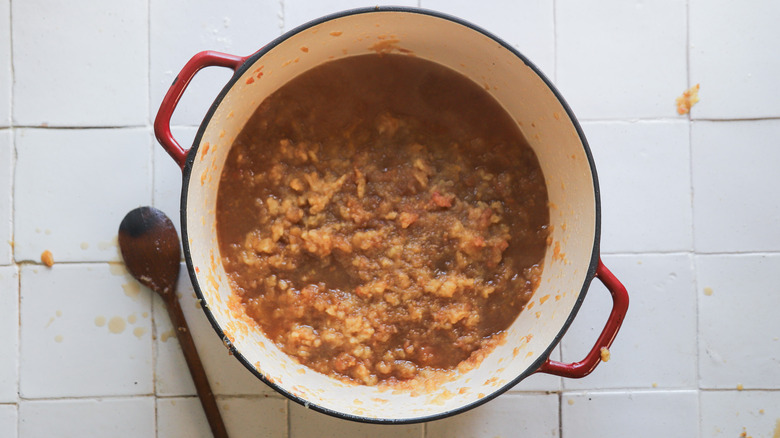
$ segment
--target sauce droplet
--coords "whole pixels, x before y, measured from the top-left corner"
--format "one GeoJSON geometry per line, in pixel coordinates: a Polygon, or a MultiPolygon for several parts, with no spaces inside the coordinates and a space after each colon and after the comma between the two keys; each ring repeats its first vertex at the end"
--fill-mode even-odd
{"type": "Polygon", "coordinates": [[[175,336],[175,333],[173,329],[171,329],[161,334],[160,339],[161,337],[162,342],[167,342],[168,339],[175,336]]]}
{"type": "Polygon", "coordinates": [[[124,290],[125,295],[135,300],[140,293],[140,284],[134,281],[130,281],[130,282],[123,284],[122,287],[124,290]]]}
{"type": "Polygon", "coordinates": [[[103,316],[97,316],[94,321],[96,326],[98,327],[102,327],[105,326],[106,322],[106,318],[103,316]]]}
{"type": "Polygon", "coordinates": [[[123,264],[116,263],[112,263],[110,264],[109,265],[109,270],[111,274],[119,276],[120,275],[124,275],[128,274],[128,272],[123,264]]]}
{"type": "Polygon", "coordinates": [[[110,332],[116,334],[122,333],[125,330],[126,324],[125,320],[120,317],[112,317],[108,322],[108,327],[110,332]]]}

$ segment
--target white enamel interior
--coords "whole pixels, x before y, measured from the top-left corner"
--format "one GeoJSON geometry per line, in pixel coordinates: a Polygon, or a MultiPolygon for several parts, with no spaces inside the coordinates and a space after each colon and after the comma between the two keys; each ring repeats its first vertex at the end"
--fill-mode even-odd
{"type": "Polygon", "coordinates": [[[596,238],[597,204],[592,171],[583,145],[573,123],[556,97],[540,77],[519,58],[494,40],[471,28],[449,20],[425,14],[395,11],[377,11],[345,16],[321,23],[301,31],[275,46],[251,65],[230,89],[205,127],[192,168],[187,190],[186,227],[192,267],[207,307],[234,347],[264,376],[285,391],[321,408],[352,416],[380,420],[410,420],[438,415],[462,408],[492,394],[525,372],[552,346],[574,308],[587,277],[596,238]],[[267,96],[295,76],[330,59],[369,53],[376,43],[398,39],[394,45],[411,51],[415,56],[435,61],[463,74],[486,88],[514,117],[539,158],[549,190],[552,243],[547,253],[542,281],[533,298],[533,307],[523,312],[509,330],[506,343],[495,350],[476,368],[428,392],[393,391],[347,384],[304,368],[282,353],[241,315],[227,305],[231,293],[220,259],[215,229],[216,193],[221,170],[231,143],[259,103],[267,96]],[[263,76],[257,80],[255,72],[261,65],[263,76]],[[248,84],[247,79],[254,76],[255,82],[248,84]]]}

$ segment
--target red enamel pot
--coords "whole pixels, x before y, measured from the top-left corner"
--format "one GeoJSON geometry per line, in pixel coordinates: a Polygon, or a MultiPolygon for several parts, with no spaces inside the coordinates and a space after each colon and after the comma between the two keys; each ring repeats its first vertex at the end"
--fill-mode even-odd
{"type": "Polygon", "coordinates": [[[600,350],[610,346],[618,331],[628,306],[628,292],[599,259],[600,203],[596,170],[586,139],[575,117],[557,90],[529,60],[503,41],[476,26],[453,17],[418,9],[382,7],[349,11],[321,18],[288,32],[248,57],[212,52],[198,53],[186,64],[165,97],[155,121],[155,136],[182,169],[181,221],[184,250],[191,280],[213,327],[235,356],[246,368],[285,396],[307,407],[342,418],[375,423],[407,423],[427,421],[456,414],[485,403],[537,372],[572,378],[586,377],[600,362],[600,350]],[[220,258],[215,225],[215,210],[219,177],[230,146],[260,102],[292,78],[328,60],[374,52],[378,42],[392,40],[390,48],[442,64],[485,86],[512,116],[537,155],[545,177],[550,203],[551,243],[545,258],[541,283],[531,300],[532,310],[523,311],[507,331],[506,342],[491,352],[476,368],[454,375],[450,380],[425,391],[393,390],[350,384],[307,369],[279,350],[244,314],[232,291],[220,258]],[[550,361],[548,357],[570,326],[594,277],[604,284],[614,300],[611,315],[586,358],[573,364],[550,361]],[[189,150],[179,145],[170,132],[170,117],[189,82],[201,68],[217,66],[232,69],[235,73],[211,106],[189,150]]]}

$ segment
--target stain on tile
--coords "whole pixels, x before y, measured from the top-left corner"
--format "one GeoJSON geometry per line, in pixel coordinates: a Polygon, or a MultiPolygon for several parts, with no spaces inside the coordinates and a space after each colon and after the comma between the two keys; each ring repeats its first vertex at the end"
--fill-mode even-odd
{"type": "Polygon", "coordinates": [[[162,342],[167,342],[168,339],[172,337],[176,337],[175,332],[172,328],[171,330],[166,331],[161,334],[160,338],[162,342]]]}
{"type": "Polygon", "coordinates": [[[115,334],[119,334],[124,331],[126,327],[126,323],[124,319],[120,317],[116,316],[111,318],[108,322],[108,328],[111,333],[115,334]]]}
{"type": "Polygon", "coordinates": [[[140,285],[137,281],[133,280],[129,280],[128,282],[122,285],[125,295],[133,299],[137,299],[141,291],[140,285]]]}

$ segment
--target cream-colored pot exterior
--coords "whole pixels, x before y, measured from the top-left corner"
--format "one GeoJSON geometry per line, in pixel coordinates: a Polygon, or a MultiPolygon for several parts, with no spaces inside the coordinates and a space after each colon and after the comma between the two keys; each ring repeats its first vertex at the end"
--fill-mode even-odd
{"type": "Polygon", "coordinates": [[[593,164],[583,137],[569,110],[535,68],[504,44],[466,23],[421,10],[381,8],[348,12],[323,19],[290,32],[245,60],[210,110],[183,167],[182,220],[185,251],[193,283],[214,326],[242,363],[285,395],[313,409],[350,419],[379,422],[415,422],[450,415],[488,401],[538,369],[558,342],[576,312],[598,265],[599,199],[593,164]],[[403,53],[437,62],[459,72],[485,87],[510,113],[536,153],[545,176],[550,199],[551,243],[545,258],[542,281],[532,300],[533,308],[522,313],[508,331],[506,342],[494,350],[479,366],[429,391],[391,390],[347,384],[305,368],[280,351],[239,310],[221,262],[215,224],[215,206],[221,171],[231,144],[260,102],[295,76],[329,60],[379,51],[403,53]]]}

